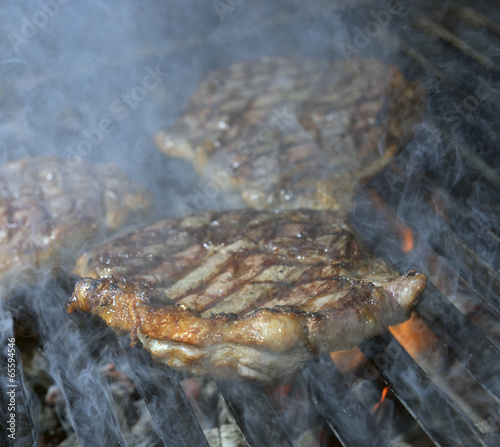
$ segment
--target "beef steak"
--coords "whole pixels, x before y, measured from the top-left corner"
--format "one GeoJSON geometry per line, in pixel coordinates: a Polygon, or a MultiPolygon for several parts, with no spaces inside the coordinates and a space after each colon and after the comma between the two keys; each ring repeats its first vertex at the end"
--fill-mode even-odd
{"type": "Polygon", "coordinates": [[[398,68],[372,58],[343,60],[334,62],[267,57],[257,60],[236,63],[227,70],[213,72],[205,77],[186,105],[184,112],[173,127],[156,134],[155,140],[160,150],[172,156],[189,160],[206,180],[225,177],[233,190],[239,192],[248,206],[259,209],[278,209],[305,208],[346,210],[352,207],[356,186],[378,171],[388,162],[400,143],[411,135],[414,124],[422,119],[425,92],[417,83],[405,81],[398,68]]]}
{"type": "Polygon", "coordinates": [[[143,215],[151,204],[150,194],[141,186],[133,182],[122,172],[114,166],[96,167],[83,162],[76,167],[71,167],[54,156],[25,157],[0,166],[0,285],[3,297],[7,297],[13,288],[57,273],[64,264],[72,265],[77,257],[89,243],[104,235],[122,228],[135,215],[143,215]]]}
{"type": "Polygon", "coordinates": [[[78,260],[74,273],[84,278],[77,283],[68,307],[68,311],[80,310],[96,314],[117,332],[130,332],[133,341],[140,341],[157,361],[198,374],[239,376],[261,380],[269,380],[295,369],[319,351],[331,351],[352,348],[364,339],[385,332],[388,326],[405,320],[426,285],[425,276],[413,270],[401,275],[390,269],[384,262],[369,255],[350,230],[343,213],[332,211],[298,210],[271,212],[248,210],[207,212],[192,217],[167,219],[118,237],[78,260]]]}

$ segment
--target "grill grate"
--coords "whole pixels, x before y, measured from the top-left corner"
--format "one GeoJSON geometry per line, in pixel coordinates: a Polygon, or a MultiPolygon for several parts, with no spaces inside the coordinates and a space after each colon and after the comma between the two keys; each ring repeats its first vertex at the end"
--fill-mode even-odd
{"type": "MultiPolygon", "coordinates": [[[[453,354],[496,399],[500,401],[500,381],[495,373],[500,370],[500,350],[448,300],[432,284],[428,284],[424,297],[415,309],[418,314],[439,338],[447,344],[453,354]]],[[[406,259],[397,243],[395,243],[378,250],[380,256],[389,253],[393,259],[396,268],[403,271],[410,265],[414,265],[417,260],[406,259]]],[[[360,222],[364,219],[373,219],[375,215],[380,216],[380,210],[369,210],[365,208],[363,216],[357,216],[356,221],[360,222]]],[[[429,274],[427,266],[421,266],[423,271],[429,274]]],[[[395,228],[391,232],[397,232],[395,228]]]]}
{"type": "Polygon", "coordinates": [[[457,445],[480,446],[484,445],[479,434],[469,419],[453,405],[441,391],[419,367],[414,361],[391,335],[384,335],[361,345],[361,349],[365,355],[376,363],[384,379],[407,409],[412,414],[432,440],[439,445],[457,445]],[[390,351],[390,356],[386,355],[390,351]]]}
{"type": "Polygon", "coordinates": [[[425,298],[417,307],[417,312],[426,322],[433,331],[441,340],[445,341],[453,354],[468,371],[478,380],[481,385],[500,402],[500,381],[498,377],[498,371],[500,371],[500,351],[467,319],[438,292],[431,284],[425,298]]]}
{"type": "MultiPolygon", "coordinates": [[[[352,215],[353,224],[377,253],[402,271],[421,263],[420,269],[432,278],[435,258],[460,265],[458,284],[477,296],[494,317],[500,317],[500,224],[495,218],[500,210],[489,198],[497,199],[500,180],[494,149],[498,141],[498,129],[486,129],[488,121],[498,113],[500,91],[494,91],[486,104],[465,108],[467,98],[478,99],[470,74],[497,83],[500,70],[495,52],[482,52],[454,33],[457,28],[472,33],[483,33],[494,48],[500,35],[499,26],[486,15],[485,5],[428,7],[423,2],[404,15],[405,26],[392,25],[376,35],[382,49],[386,46],[399,47],[401,55],[400,63],[406,70],[438,85],[439,92],[431,92],[428,122],[416,137],[422,139],[429,149],[424,158],[433,158],[432,151],[449,154],[435,166],[412,160],[411,144],[403,149],[387,169],[373,180],[359,198],[360,205],[352,215]],[[391,235],[398,234],[402,225],[409,227],[415,235],[415,249],[405,254],[391,235]],[[463,172],[459,179],[440,175],[444,164],[451,166],[469,165],[472,172],[463,172]],[[450,129],[449,116],[458,116],[459,125],[450,129]],[[471,203],[460,198],[477,192],[477,198],[471,203]],[[473,187],[479,183],[482,189],[479,193],[473,187]],[[365,223],[377,222],[377,229],[365,223]],[[430,229],[420,223],[429,222],[430,229]]],[[[388,334],[363,343],[360,348],[366,359],[392,391],[394,400],[402,405],[428,436],[424,440],[440,445],[498,445],[498,433],[481,433],[474,421],[432,380],[392,335],[388,334]]],[[[44,309],[38,308],[36,312],[44,350],[58,362],[52,373],[58,378],[63,396],[72,418],[69,422],[81,445],[128,445],[121,435],[111,400],[98,393],[88,393],[77,379],[87,366],[76,364],[70,354],[86,343],[65,338],[68,317],[62,312],[56,326],[44,324],[44,309]],[[89,431],[85,412],[95,404],[112,424],[89,431]],[[53,339],[61,342],[55,350],[53,339]]],[[[179,382],[182,376],[154,362],[143,352],[116,344],[117,355],[127,358],[130,374],[151,415],[160,442],[166,446],[208,446],[208,442],[179,382]]],[[[451,354],[477,381],[497,404],[490,410],[497,415],[500,398],[500,351],[494,342],[456,308],[437,286],[430,284],[415,312],[448,348],[451,354]]],[[[339,371],[329,356],[324,355],[306,365],[299,376],[309,390],[313,404],[329,426],[340,445],[391,445],[390,440],[370,411],[356,396],[350,376],[339,371]],[[329,399],[325,389],[336,395],[335,401],[329,399]]],[[[295,446],[287,425],[263,388],[259,384],[222,382],[217,385],[250,446],[295,446]]],[[[37,429],[33,416],[37,411],[36,403],[23,386],[23,375],[21,369],[17,376],[19,414],[16,445],[31,445],[37,429]]],[[[346,18],[362,25],[370,21],[369,10],[379,10],[387,5],[381,3],[360,6],[362,14],[353,18],[356,8],[345,10],[346,18]]],[[[296,25],[292,16],[284,15],[266,22],[267,27],[296,25]]],[[[59,300],[68,293],[48,293],[50,308],[64,308],[59,300]]],[[[194,38],[182,48],[163,50],[168,53],[195,48],[201,41],[194,38]]],[[[325,17],[325,10],[316,7],[312,17],[325,17]]],[[[221,35],[212,44],[227,43],[228,36],[221,35]]],[[[241,39],[253,36],[254,30],[245,30],[241,39]]],[[[89,352],[81,352],[81,359],[94,355],[89,352]]],[[[4,340],[10,332],[8,328],[1,332],[4,340]]],[[[95,367],[90,373],[98,377],[95,367]]],[[[83,330],[81,339],[89,335],[83,330]]]]}
{"type": "Polygon", "coordinates": [[[317,359],[308,363],[301,373],[302,376],[309,386],[313,403],[343,445],[362,446],[389,446],[390,444],[366,409],[349,387],[347,379],[339,372],[329,356],[323,355],[317,359]],[[326,389],[334,389],[335,400],[327,399],[326,389]]]}
{"type": "MultiPolygon", "coordinates": [[[[10,397],[13,390],[15,391],[18,418],[16,418],[16,439],[10,443],[15,446],[29,446],[33,445],[33,422],[30,409],[30,401],[26,389],[23,375],[21,370],[14,376],[11,382],[9,376],[10,368],[5,368],[5,372],[0,379],[0,392],[2,397],[0,399],[0,417],[3,422],[0,426],[0,438],[12,440],[8,437],[11,433],[7,431],[10,424],[10,397]]],[[[0,353],[0,365],[8,365],[9,341],[15,335],[11,327],[0,327],[0,341],[3,347],[0,353]]],[[[20,352],[16,350],[14,358],[18,364],[20,357],[20,352]]],[[[0,302],[0,311],[2,305],[0,302]]]]}
{"type": "Polygon", "coordinates": [[[165,446],[174,447],[209,446],[201,428],[179,383],[176,379],[176,374],[169,370],[164,373],[165,368],[155,363],[145,352],[125,347],[130,364],[133,382],[137,384],[140,395],[144,400],[154,422],[156,432],[165,446]]]}
{"type": "Polygon", "coordinates": [[[248,443],[252,446],[267,446],[271,445],[279,447],[291,447],[293,443],[288,434],[277,412],[273,407],[267,395],[259,384],[218,381],[217,385],[232,412],[248,443]]]}

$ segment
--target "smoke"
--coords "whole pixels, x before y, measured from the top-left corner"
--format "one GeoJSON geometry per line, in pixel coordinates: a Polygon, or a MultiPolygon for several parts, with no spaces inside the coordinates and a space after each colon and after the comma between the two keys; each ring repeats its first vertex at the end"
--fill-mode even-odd
{"type": "Polygon", "coordinates": [[[147,3],[123,2],[118,6],[103,2],[78,2],[67,0],[43,0],[32,4],[11,2],[2,9],[3,31],[0,47],[4,56],[0,62],[0,88],[4,102],[0,115],[0,162],[24,156],[52,153],[68,160],[70,165],[77,167],[79,158],[91,162],[116,164],[156,192],[158,216],[175,214],[185,198],[195,200],[197,186],[202,192],[206,185],[199,183],[191,167],[159,154],[151,139],[152,135],[173,122],[201,77],[209,70],[226,67],[235,61],[273,54],[313,57],[342,57],[342,51],[331,43],[347,38],[349,27],[341,22],[337,7],[319,1],[309,6],[293,1],[273,4],[236,1],[180,3],[152,1],[147,3]]]}
{"type": "MultiPolygon", "coordinates": [[[[157,194],[160,207],[167,210],[169,206],[168,193],[183,183],[183,175],[178,166],[159,154],[151,140],[151,135],[172,120],[200,72],[201,50],[195,45],[185,52],[184,43],[197,35],[199,44],[207,31],[201,19],[207,8],[200,4],[184,6],[174,2],[149,2],[145,5],[127,1],[116,6],[105,2],[77,2],[66,0],[44,0],[31,4],[12,2],[2,8],[3,30],[0,46],[3,57],[0,63],[0,89],[3,99],[0,132],[1,147],[0,162],[31,155],[56,154],[77,169],[79,158],[89,162],[116,164],[136,179],[163,194],[157,194]]],[[[215,12],[207,22],[217,21],[215,12]]]]}
{"type": "MultiPolygon", "coordinates": [[[[3,2],[2,15],[0,86],[3,103],[0,109],[0,163],[21,157],[48,154],[59,155],[68,167],[77,170],[81,161],[100,164],[114,163],[155,192],[157,215],[163,216],[175,213],[173,204],[183,200],[197,182],[194,172],[186,165],[160,154],[151,139],[152,135],[173,122],[189,95],[205,72],[244,58],[281,51],[280,46],[285,45],[285,52],[309,53],[301,38],[302,28],[291,17],[276,27],[272,21],[260,27],[259,21],[277,8],[272,6],[256,7],[250,2],[233,2],[224,14],[211,2],[123,2],[117,4],[101,1],[42,0],[38,2],[3,2]]],[[[111,445],[124,444],[112,392],[100,372],[110,359],[99,348],[111,340],[108,332],[97,331],[91,322],[68,317],[64,308],[68,294],[55,283],[26,292],[25,300],[10,304],[24,308],[40,339],[39,355],[59,396],[58,411],[68,433],[72,429],[83,445],[111,445]]],[[[35,408],[43,397],[33,390],[21,390],[21,381],[17,399],[17,435],[22,438],[21,416],[31,419],[26,427],[35,426],[34,439],[38,439],[43,425],[35,408]]],[[[4,352],[13,333],[11,312],[2,308],[0,312],[2,365],[8,364],[4,352]]],[[[16,351],[17,377],[21,380],[23,372],[20,352],[16,351]]],[[[114,358],[127,371],[127,361],[114,358]]],[[[330,51],[320,47],[314,52],[320,55],[330,51]]],[[[290,13],[301,6],[292,2],[290,13]]],[[[307,40],[317,39],[313,32],[307,40]]]]}
{"type": "MultiPolygon", "coordinates": [[[[40,352],[47,372],[57,390],[60,419],[69,431],[73,430],[81,444],[104,445],[125,445],[122,439],[121,431],[116,415],[116,411],[108,384],[103,381],[100,369],[107,360],[100,357],[98,353],[104,342],[103,338],[109,343],[109,332],[92,332],[89,327],[79,327],[68,316],[65,309],[65,303],[67,299],[67,291],[62,289],[57,283],[52,282],[25,292],[16,308],[24,308],[26,313],[22,318],[31,320],[33,325],[37,328],[42,346],[40,352]]],[[[34,422],[39,428],[33,433],[34,439],[38,439],[40,426],[38,413],[34,422]]],[[[22,417],[23,409],[17,406],[17,413],[22,417]]],[[[36,395],[32,389],[30,393],[36,399],[36,395]]],[[[31,378],[32,383],[38,381],[31,378]]]]}
{"type": "MultiPolygon", "coordinates": [[[[397,169],[384,171],[376,180],[396,216],[416,230],[422,243],[407,260],[407,267],[430,266],[432,277],[451,296],[457,292],[460,275],[464,273],[463,245],[480,254],[481,266],[499,268],[497,200],[498,162],[494,149],[498,138],[498,127],[490,117],[498,115],[500,86],[497,74],[488,74],[472,63],[457,63],[456,51],[443,51],[442,42],[431,46],[429,34],[415,32],[408,22],[420,4],[401,0],[382,1],[372,8],[345,1],[284,2],[251,2],[247,0],[123,2],[52,0],[33,2],[3,2],[0,72],[0,161],[41,154],[56,154],[76,170],[80,161],[116,164],[155,192],[157,217],[219,205],[226,192],[226,177],[215,177],[212,182],[201,182],[189,165],[158,153],[151,136],[174,122],[197,83],[207,71],[226,67],[236,61],[266,55],[285,55],[330,59],[376,55],[400,62],[409,77],[418,77],[429,91],[428,119],[415,129],[414,139],[406,146],[397,169]],[[390,33],[398,33],[402,41],[415,46],[446,79],[437,80],[408,57],[399,58],[399,45],[379,45],[390,33]],[[460,215],[447,214],[455,205],[445,202],[449,192],[460,203],[460,215]],[[439,188],[426,188],[420,180],[425,172],[439,188]],[[433,258],[430,250],[440,246],[443,252],[433,258]],[[460,226],[459,238],[448,237],[460,226]]],[[[32,311],[42,338],[41,354],[62,397],[61,414],[75,430],[82,443],[109,445],[121,442],[121,428],[109,386],[99,373],[110,359],[99,348],[113,337],[96,333],[70,319],[64,309],[68,293],[54,285],[31,293],[24,305],[32,311]],[[102,424],[81,428],[90,421],[102,424]]],[[[380,235],[377,244],[392,247],[397,240],[392,229],[385,233],[382,219],[367,210],[368,198],[361,197],[353,216],[363,223],[358,228],[361,235],[380,235]]],[[[24,415],[39,434],[40,421],[33,417],[39,404],[36,395],[23,384],[22,353],[16,348],[18,391],[16,404],[18,416],[24,415]]],[[[0,302],[1,365],[7,365],[8,341],[13,335],[13,307],[0,302]]],[[[474,44],[489,27],[458,33],[466,41],[474,44]]],[[[498,64],[498,45],[480,48],[488,59],[498,64]]],[[[396,264],[401,260],[389,248],[383,256],[396,264]]],[[[115,357],[123,370],[128,370],[127,361],[115,357]]],[[[2,376],[2,398],[8,384],[2,376]]],[[[487,4],[475,5],[487,13],[487,4]]],[[[466,278],[474,286],[472,273],[466,278]]],[[[409,370],[408,381],[415,379],[409,370]]],[[[23,425],[17,424],[19,436],[23,425]]]]}

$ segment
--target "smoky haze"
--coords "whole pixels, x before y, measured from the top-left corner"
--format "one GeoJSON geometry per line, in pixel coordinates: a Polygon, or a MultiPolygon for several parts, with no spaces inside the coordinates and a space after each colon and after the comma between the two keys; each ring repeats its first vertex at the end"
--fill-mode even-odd
{"type": "MultiPolygon", "coordinates": [[[[152,135],[173,122],[202,75],[211,69],[225,67],[238,60],[272,54],[324,57],[343,55],[340,46],[332,42],[348,41],[348,26],[342,23],[335,7],[320,1],[311,6],[318,12],[312,18],[299,2],[260,3],[258,8],[246,1],[214,2],[121,2],[119,6],[103,2],[80,2],[65,0],[44,0],[36,3],[12,2],[2,8],[2,26],[0,77],[3,104],[0,123],[1,162],[29,155],[56,154],[76,166],[78,157],[90,162],[117,164],[155,192],[160,215],[175,214],[179,201],[195,193],[196,177],[188,165],[159,154],[151,139],[152,135]]],[[[209,205],[220,204],[220,197],[209,205]]]]}
{"type": "Polygon", "coordinates": [[[164,197],[173,184],[182,186],[185,180],[152,145],[151,135],[172,120],[199,74],[202,57],[200,49],[192,45],[189,52],[179,53],[175,47],[207,32],[207,23],[218,23],[217,14],[210,8],[193,4],[187,7],[174,2],[149,2],[143,3],[125,2],[115,7],[106,2],[76,2],[59,0],[45,0],[40,2],[11,2],[2,8],[1,73],[0,85],[3,102],[0,132],[1,145],[0,162],[28,155],[56,154],[75,166],[79,157],[89,162],[117,164],[137,179],[153,187],[151,172],[162,177],[157,185],[164,197]]]}
{"type": "MultiPolygon", "coordinates": [[[[384,30],[406,24],[421,2],[398,1],[364,2],[363,15],[358,15],[355,1],[252,1],[248,0],[111,2],[100,1],[42,0],[35,2],[10,2],[3,0],[0,15],[2,26],[0,36],[0,163],[25,156],[55,153],[76,170],[81,159],[98,164],[114,163],[151,189],[156,199],[154,218],[178,215],[183,203],[192,204],[205,187],[188,162],[168,158],[158,151],[151,138],[156,132],[174,123],[191,93],[205,73],[213,69],[225,68],[234,62],[266,55],[294,56],[332,59],[375,55],[389,61],[398,60],[408,78],[416,77],[430,88],[430,76],[414,71],[398,59],[399,46],[377,44],[384,30]]],[[[68,291],[57,289],[51,295],[42,289],[33,292],[25,305],[38,323],[43,346],[40,353],[55,384],[61,389],[60,412],[65,414],[64,404],[69,406],[67,428],[80,419],[105,420],[110,428],[108,440],[98,426],[88,432],[76,430],[81,439],[93,441],[96,435],[103,446],[120,440],[120,426],[108,385],[98,374],[110,359],[105,352],[94,356],[93,346],[114,340],[110,333],[92,333],[68,318],[64,306],[68,291]]],[[[442,220],[433,214],[420,213],[415,204],[428,191],[418,192],[419,176],[423,169],[433,172],[444,189],[452,187],[460,193],[463,177],[470,169],[460,156],[456,156],[458,144],[448,145],[433,122],[424,122],[415,130],[415,138],[406,147],[414,156],[404,177],[382,176],[383,186],[395,200],[395,212],[407,223],[420,230],[420,239],[430,244],[443,228],[442,220]]],[[[500,90],[498,79],[470,71],[470,65],[462,64],[457,69],[454,52],[438,54],[435,59],[447,58],[440,69],[451,78],[465,79],[472,96],[466,95],[444,111],[436,107],[434,111],[453,130],[471,121],[477,114],[498,113],[498,102],[493,101],[500,90]]],[[[499,217],[490,212],[487,190],[482,182],[474,182],[467,188],[469,217],[497,223],[499,217]]],[[[13,333],[12,308],[2,303],[0,298],[0,340],[4,346],[13,333]]],[[[500,262],[495,247],[473,239],[475,227],[464,238],[477,244],[477,252],[491,264],[500,262]]],[[[447,264],[449,289],[454,293],[461,273],[460,259],[448,255],[447,264]]],[[[356,212],[364,223],[356,228],[365,235],[381,227],[380,218],[365,218],[362,197],[356,212]]],[[[497,126],[483,118],[481,137],[487,142],[497,137],[497,126]]],[[[201,204],[207,208],[229,206],[223,194],[214,194],[201,204]]],[[[38,403],[25,396],[38,432],[41,422],[36,417],[38,403]]],[[[426,262],[427,251],[414,253],[415,263],[426,262]]],[[[427,57],[433,59],[433,47],[427,48],[428,36],[418,46],[428,50],[427,57]]],[[[127,359],[115,358],[114,362],[124,370],[128,369],[127,359]]],[[[437,81],[438,96],[449,87],[444,81],[437,81]]],[[[489,163],[498,168],[498,157],[490,155],[489,163]]],[[[392,239],[378,239],[379,246],[394,243],[392,239]]],[[[445,242],[445,247],[453,252],[453,243],[445,242]]],[[[418,40],[411,35],[407,42],[418,40]]],[[[462,142],[458,131],[453,134],[462,142]]],[[[156,368],[150,375],[160,374],[156,368]]]]}
{"type": "MultiPolygon", "coordinates": [[[[0,44],[0,90],[2,101],[0,112],[0,164],[20,157],[51,154],[61,157],[68,166],[77,170],[81,161],[101,164],[114,163],[151,189],[156,197],[156,217],[178,214],[179,204],[197,194],[202,186],[188,163],[170,159],[158,151],[152,140],[152,135],[173,122],[203,74],[212,69],[226,67],[238,60],[266,55],[334,56],[340,51],[332,44],[336,36],[345,34],[333,7],[317,2],[324,12],[314,20],[302,15],[300,2],[261,3],[257,9],[254,2],[241,1],[223,2],[137,2],[127,1],[114,4],[98,1],[42,0],[38,2],[4,2],[1,15],[2,29],[0,44]],[[304,19],[311,31],[319,24],[323,31],[304,33],[304,19]],[[286,22],[276,22],[271,18],[281,12],[286,22]]],[[[108,384],[102,378],[100,373],[110,360],[106,353],[94,353],[95,346],[112,343],[108,335],[94,332],[88,322],[68,318],[65,308],[68,292],[53,284],[47,288],[41,287],[6,305],[0,313],[2,347],[14,334],[12,314],[18,319],[28,318],[40,334],[41,347],[38,353],[55,388],[55,405],[68,433],[73,430],[80,442],[98,445],[135,444],[128,439],[123,441],[119,419],[108,384]]],[[[37,438],[43,429],[39,414],[43,404],[32,390],[18,393],[17,435],[37,438]]],[[[21,355],[18,351],[17,378],[20,384],[24,375],[21,355]]],[[[224,198],[215,196],[206,207],[220,206],[224,198]]],[[[123,371],[128,369],[126,360],[113,358],[123,371]]]]}

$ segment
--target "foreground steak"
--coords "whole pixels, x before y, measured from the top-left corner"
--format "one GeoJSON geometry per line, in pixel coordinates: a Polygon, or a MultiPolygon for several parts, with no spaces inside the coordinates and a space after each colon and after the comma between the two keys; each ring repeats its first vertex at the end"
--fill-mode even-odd
{"type": "Polygon", "coordinates": [[[426,285],[425,276],[413,270],[400,276],[381,261],[364,252],[346,223],[344,214],[333,211],[298,210],[275,212],[241,210],[235,211],[208,212],[183,219],[169,219],[116,238],[101,248],[80,258],[74,272],[83,278],[77,283],[68,307],[68,311],[80,310],[96,314],[118,332],[129,332],[133,341],[139,340],[157,361],[198,374],[240,376],[262,380],[268,380],[295,369],[319,351],[331,351],[352,348],[364,339],[385,332],[388,326],[405,320],[426,285]]]}
{"type": "Polygon", "coordinates": [[[160,150],[172,156],[188,159],[206,180],[225,177],[230,179],[231,187],[240,193],[248,206],[259,209],[350,209],[357,186],[384,166],[402,141],[411,135],[414,124],[422,119],[424,93],[418,84],[404,80],[399,69],[375,59],[365,59],[330,62],[314,60],[297,60],[281,58],[264,58],[259,60],[237,63],[225,71],[214,72],[204,79],[190,99],[182,115],[174,126],[156,135],[155,140],[160,150]]]}
{"type": "Polygon", "coordinates": [[[142,214],[150,207],[150,195],[140,186],[132,182],[123,172],[112,166],[98,168],[82,162],[77,168],[70,168],[55,156],[40,156],[11,161],[0,167],[0,285],[5,298],[14,287],[57,273],[65,263],[71,263],[90,242],[105,234],[123,227],[136,214],[142,214]]]}

